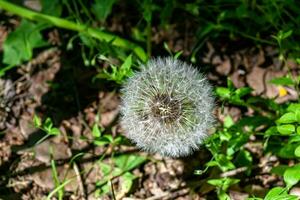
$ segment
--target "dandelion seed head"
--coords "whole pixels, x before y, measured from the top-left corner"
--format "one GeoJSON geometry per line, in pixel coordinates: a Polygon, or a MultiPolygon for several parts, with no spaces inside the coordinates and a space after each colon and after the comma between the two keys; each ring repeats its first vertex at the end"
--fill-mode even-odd
{"type": "Polygon", "coordinates": [[[199,148],[199,146],[207,136],[207,131],[212,125],[214,121],[212,114],[214,100],[211,94],[211,87],[205,77],[194,68],[184,62],[170,58],[160,58],[151,60],[144,66],[142,66],[141,71],[135,73],[125,84],[122,90],[123,95],[122,99],[121,112],[122,116],[121,123],[125,130],[126,136],[130,139],[140,148],[146,151],[154,153],[159,153],[164,156],[178,157],[188,155],[199,148]]]}

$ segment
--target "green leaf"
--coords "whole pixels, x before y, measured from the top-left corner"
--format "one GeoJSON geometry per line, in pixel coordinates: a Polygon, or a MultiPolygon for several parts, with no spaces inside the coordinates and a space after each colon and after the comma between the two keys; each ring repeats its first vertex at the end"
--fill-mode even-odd
{"type": "Polygon", "coordinates": [[[216,25],[212,23],[205,23],[207,24],[203,24],[202,28],[200,30],[197,35],[197,38],[200,40],[204,40],[202,39],[206,37],[216,29],[216,25]]]}
{"type": "Polygon", "coordinates": [[[298,126],[297,129],[297,134],[300,135],[300,126],[298,126]]]}
{"type": "Polygon", "coordinates": [[[252,89],[247,87],[243,87],[238,89],[235,91],[235,95],[236,93],[239,98],[240,98],[250,93],[251,93],[252,89]]]}
{"type": "Polygon", "coordinates": [[[114,158],[115,163],[118,167],[124,171],[129,171],[137,167],[146,161],[147,159],[146,157],[135,155],[122,155],[114,158]]]}
{"type": "Polygon", "coordinates": [[[107,182],[111,177],[115,176],[119,176],[124,172],[121,169],[110,165],[111,164],[107,164],[103,162],[99,162],[99,165],[104,176],[103,179],[99,180],[99,182],[97,182],[97,185],[101,185],[107,182]]]}
{"type": "Polygon", "coordinates": [[[231,91],[235,90],[235,87],[232,80],[229,78],[227,78],[227,86],[231,91]]]}
{"type": "Polygon", "coordinates": [[[224,141],[229,141],[232,137],[232,135],[229,131],[225,130],[219,132],[219,137],[222,143],[224,141]]]}
{"type": "Polygon", "coordinates": [[[288,188],[289,188],[296,184],[300,181],[300,164],[296,164],[298,165],[295,165],[289,168],[284,172],[284,176],[283,176],[285,183],[286,183],[288,188]]]}
{"type": "MultiPolygon", "coordinates": [[[[93,47],[95,43],[94,39],[92,37],[85,33],[79,33],[79,36],[83,44],[89,47],[93,47]]],[[[73,44],[71,43],[70,43],[71,45],[73,44]]]]}
{"type": "MultiPolygon", "coordinates": [[[[299,146],[296,144],[286,144],[282,146],[279,150],[277,155],[282,158],[291,159],[295,158],[295,153],[294,155],[295,149],[299,146]]],[[[275,151],[279,149],[278,148],[276,149],[275,150],[275,151]]]]}
{"type": "Polygon", "coordinates": [[[300,113],[300,104],[294,103],[292,103],[288,106],[287,111],[296,113],[298,110],[300,113]]]}
{"type": "Polygon", "coordinates": [[[226,153],[227,153],[227,156],[233,156],[234,153],[240,151],[243,145],[247,143],[249,139],[249,135],[244,133],[240,133],[232,131],[231,132],[232,138],[228,141],[226,153]]]}
{"type": "Polygon", "coordinates": [[[279,165],[275,167],[274,166],[271,170],[271,173],[273,173],[279,176],[283,176],[283,175],[285,171],[289,166],[285,165],[279,165]]]}
{"type": "Polygon", "coordinates": [[[59,17],[61,15],[62,11],[62,5],[60,1],[61,0],[50,0],[52,1],[46,0],[41,0],[42,10],[41,12],[45,14],[50,14],[48,15],[59,17]]]}
{"type": "Polygon", "coordinates": [[[125,174],[121,176],[121,182],[122,191],[124,191],[124,193],[128,193],[131,189],[133,185],[133,180],[137,178],[136,176],[129,172],[126,172],[125,174]]]}
{"type": "Polygon", "coordinates": [[[52,135],[59,135],[60,133],[59,129],[57,128],[53,128],[53,123],[51,119],[51,118],[48,117],[48,119],[47,117],[42,127],[44,130],[45,132],[46,130],[47,134],[52,135]]]}
{"type": "Polygon", "coordinates": [[[53,125],[51,118],[48,117],[48,119],[47,117],[43,125],[43,128],[50,131],[52,129],[53,125]]]}
{"type": "Polygon", "coordinates": [[[299,124],[300,122],[300,110],[296,110],[296,119],[299,124]]]}
{"type": "Polygon", "coordinates": [[[265,135],[267,136],[276,135],[277,134],[278,135],[277,127],[276,126],[272,126],[270,127],[265,131],[265,135]]]}
{"type": "Polygon", "coordinates": [[[101,132],[98,125],[95,123],[92,129],[92,134],[94,138],[99,138],[101,136],[101,132]]]}
{"type": "Polygon", "coordinates": [[[143,17],[146,22],[150,23],[152,19],[152,13],[154,6],[153,8],[154,4],[153,5],[152,0],[144,0],[142,4],[142,9],[143,17]]]}
{"type": "Polygon", "coordinates": [[[99,163],[101,170],[104,176],[106,176],[110,174],[111,170],[111,166],[105,163],[101,163],[103,162],[99,163]]]}
{"type": "Polygon", "coordinates": [[[300,157],[300,144],[295,150],[295,156],[300,157]]]}
{"type": "Polygon", "coordinates": [[[223,87],[218,87],[216,90],[216,94],[222,98],[226,98],[224,99],[229,98],[230,98],[231,91],[227,88],[223,87]]]}
{"type": "Polygon", "coordinates": [[[51,128],[47,133],[50,135],[59,135],[60,134],[60,130],[57,128],[51,128]]]}
{"type": "Polygon", "coordinates": [[[230,117],[232,116],[227,115],[224,119],[224,127],[228,128],[234,125],[234,122],[232,118],[230,117]]]}
{"type": "Polygon", "coordinates": [[[211,179],[207,181],[208,183],[215,186],[220,187],[222,186],[224,181],[222,180],[224,179],[211,179]]]}
{"type": "Polygon", "coordinates": [[[221,190],[226,191],[227,191],[227,190],[230,186],[235,184],[239,182],[241,180],[237,179],[230,178],[224,177],[226,178],[215,179],[211,179],[207,181],[208,183],[217,187],[221,188],[221,190]]]}
{"type": "Polygon", "coordinates": [[[224,191],[222,189],[219,193],[218,191],[218,196],[219,200],[231,200],[230,196],[224,191]]]}
{"type": "Polygon", "coordinates": [[[284,85],[288,86],[290,85],[294,85],[294,83],[292,79],[287,77],[278,77],[280,78],[275,78],[270,81],[270,83],[277,85],[284,85]]]}
{"type": "Polygon", "coordinates": [[[296,116],[296,114],[291,112],[287,113],[286,113],[277,120],[278,123],[282,124],[289,123],[293,123],[297,121],[296,116]]]}
{"type": "Polygon", "coordinates": [[[300,135],[294,135],[290,136],[288,140],[288,144],[295,143],[299,143],[300,141],[300,135]]]}
{"type": "Polygon", "coordinates": [[[126,76],[130,76],[132,73],[131,67],[132,65],[132,55],[129,55],[121,66],[120,68],[122,73],[122,75],[126,76]]]}
{"type": "Polygon", "coordinates": [[[103,186],[111,177],[125,175],[125,178],[133,180],[136,177],[130,176],[133,174],[126,173],[142,164],[143,163],[147,160],[146,158],[141,156],[135,155],[120,155],[122,156],[114,157],[113,159],[116,166],[112,167],[112,166],[102,162],[98,162],[101,168],[102,173],[104,174],[104,178],[103,178],[96,183],[97,186],[103,186]]]}
{"type": "Polygon", "coordinates": [[[125,137],[121,135],[119,135],[115,137],[113,143],[116,145],[126,144],[125,145],[127,144],[128,146],[128,139],[125,137]]]}
{"type": "Polygon", "coordinates": [[[277,126],[277,128],[278,132],[282,134],[283,135],[289,135],[293,133],[294,131],[295,133],[295,126],[291,124],[287,124],[285,125],[281,125],[277,126]]]}
{"type": "Polygon", "coordinates": [[[37,128],[41,127],[42,123],[41,124],[41,119],[36,115],[34,115],[33,122],[34,122],[34,126],[37,128]]]}
{"type": "Polygon", "coordinates": [[[287,38],[290,37],[293,32],[293,30],[290,30],[285,32],[281,30],[276,34],[278,35],[274,36],[271,36],[275,39],[276,39],[280,47],[282,43],[282,39],[283,40],[287,38]]]}
{"type": "Polygon", "coordinates": [[[120,84],[126,79],[124,78],[131,76],[133,73],[131,66],[132,66],[132,55],[129,55],[125,60],[124,62],[119,68],[113,65],[111,65],[112,72],[109,72],[105,70],[101,73],[96,76],[98,78],[104,78],[108,80],[112,80],[120,84]]]}
{"type": "Polygon", "coordinates": [[[250,197],[252,198],[247,198],[247,200],[264,200],[262,198],[256,197],[250,197]]]}
{"type": "Polygon", "coordinates": [[[181,51],[177,52],[174,56],[174,59],[177,59],[182,55],[183,51],[181,51]]]}
{"type": "Polygon", "coordinates": [[[217,154],[215,157],[215,159],[219,167],[222,171],[226,171],[231,170],[235,168],[234,164],[224,155],[222,154],[217,154]]]}
{"type": "Polygon", "coordinates": [[[113,4],[115,3],[115,0],[95,0],[94,4],[92,6],[92,10],[93,14],[97,17],[98,20],[103,21],[104,21],[111,12],[113,4]]]}
{"type": "Polygon", "coordinates": [[[112,170],[110,165],[102,162],[100,163],[99,163],[101,170],[104,176],[106,176],[110,174],[112,170]]]}
{"type": "MultiPolygon", "coordinates": [[[[245,125],[246,126],[249,127],[250,130],[254,130],[258,127],[263,125],[268,127],[274,123],[272,119],[259,115],[253,115],[255,116],[248,117],[244,117],[239,120],[235,125],[239,128],[243,129],[245,125]]],[[[275,128],[276,130],[276,127],[275,128]]],[[[277,133],[277,130],[276,131],[277,133]]]]}
{"type": "Polygon", "coordinates": [[[10,65],[18,65],[25,61],[27,61],[32,58],[33,50],[35,48],[41,47],[45,45],[47,43],[43,41],[40,31],[42,27],[35,24],[24,19],[21,22],[21,23],[17,29],[15,31],[10,33],[6,39],[3,45],[4,54],[3,57],[3,63],[10,65]]]}
{"type": "Polygon", "coordinates": [[[285,188],[280,187],[276,187],[272,189],[267,193],[267,194],[264,199],[265,200],[297,200],[298,198],[296,196],[290,195],[287,193],[287,189],[285,188]]]}
{"type": "Polygon", "coordinates": [[[293,30],[290,30],[285,32],[281,31],[280,32],[280,36],[282,40],[287,38],[291,36],[293,32],[293,30]]]}
{"type": "Polygon", "coordinates": [[[235,160],[237,161],[235,162],[237,167],[241,167],[246,166],[250,168],[252,164],[253,159],[249,151],[245,150],[241,149],[243,150],[240,150],[235,160]]]}
{"type": "Polygon", "coordinates": [[[167,24],[172,16],[172,14],[174,7],[175,2],[172,0],[167,0],[165,1],[165,5],[162,9],[160,13],[160,19],[161,23],[163,26],[167,24]]]}
{"type": "MultiPolygon", "coordinates": [[[[105,194],[109,193],[111,189],[111,187],[109,183],[108,183],[106,184],[105,184],[101,186],[99,187],[101,188],[96,187],[98,188],[95,192],[95,197],[98,198],[105,194]]],[[[95,183],[98,184],[98,183],[99,182],[95,183]]]]}
{"type": "Polygon", "coordinates": [[[95,138],[93,141],[94,144],[98,146],[101,146],[112,143],[112,138],[111,140],[108,136],[107,138],[107,135],[105,135],[99,138],[95,138]]]}
{"type": "Polygon", "coordinates": [[[197,16],[199,15],[199,10],[197,6],[196,7],[194,3],[187,3],[185,4],[184,5],[184,9],[188,12],[190,12],[190,14],[197,16]]]}

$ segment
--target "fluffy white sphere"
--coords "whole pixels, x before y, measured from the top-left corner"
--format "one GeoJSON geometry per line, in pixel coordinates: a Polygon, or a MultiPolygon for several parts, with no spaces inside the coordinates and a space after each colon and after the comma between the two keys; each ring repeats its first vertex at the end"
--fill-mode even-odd
{"type": "Polygon", "coordinates": [[[141,67],[141,71],[135,73],[125,84],[122,90],[123,95],[122,99],[121,112],[122,116],[121,123],[126,132],[126,136],[134,142],[137,146],[146,151],[154,153],[159,153],[164,156],[178,157],[188,155],[199,148],[199,145],[208,134],[208,130],[212,125],[214,121],[212,111],[214,104],[214,99],[211,93],[211,87],[205,77],[190,65],[181,61],[170,58],[159,58],[150,60],[146,65],[141,67]]]}

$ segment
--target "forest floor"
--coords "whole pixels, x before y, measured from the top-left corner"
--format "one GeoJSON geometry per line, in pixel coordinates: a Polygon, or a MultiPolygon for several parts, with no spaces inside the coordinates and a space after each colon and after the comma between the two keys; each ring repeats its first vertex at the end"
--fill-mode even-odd
{"type": "MultiPolygon", "coordinates": [[[[96,190],[96,182],[103,177],[96,160],[102,155],[105,155],[104,162],[109,162],[109,157],[113,153],[111,149],[93,145],[91,129],[97,117],[101,115],[100,122],[102,127],[111,129],[114,136],[122,133],[122,128],[118,122],[120,99],[119,91],[108,85],[94,85],[89,82],[95,71],[82,66],[74,66],[74,55],[59,48],[61,37],[56,29],[49,32],[47,37],[54,47],[37,52],[32,60],[12,70],[4,77],[0,79],[7,104],[1,111],[0,128],[2,132],[0,136],[0,199],[42,199],[55,185],[52,176],[51,160],[55,160],[59,176],[76,177],[73,181],[65,186],[65,192],[69,195],[69,199],[79,199],[92,198],[96,190]],[[35,113],[42,118],[50,117],[53,121],[55,126],[61,131],[61,135],[49,138],[39,144],[36,143],[45,136],[44,132],[34,127],[33,120],[35,113]],[[83,156],[70,164],[71,159],[80,152],[84,152],[83,156]],[[48,147],[52,149],[51,154],[48,147]]],[[[278,58],[278,50],[269,46],[256,46],[240,45],[233,43],[221,44],[215,41],[206,42],[201,62],[208,67],[206,71],[208,79],[215,86],[224,86],[229,76],[233,82],[234,86],[238,88],[245,86],[253,88],[253,94],[275,99],[279,103],[297,99],[297,92],[290,88],[282,88],[268,83],[271,79],[285,75],[288,69],[278,58]]],[[[149,200],[162,199],[210,199],[210,195],[214,188],[208,184],[199,182],[199,177],[194,175],[194,170],[204,168],[203,164],[210,159],[208,151],[203,148],[189,157],[180,159],[164,158],[158,155],[152,155],[152,160],[143,164],[132,172],[138,177],[129,196],[122,188],[122,180],[117,178],[112,181],[117,199],[145,199],[149,200]],[[199,193],[193,193],[191,188],[199,187],[199,193]]],[[[251,138],[245,148],[251,152],[257,162],[256,175],[249,177],[237,186],[230,189],[229,194],[233,200],[245,199],[249,194],[264,195],[268,189],[276,185],[283,185],[282,179],[270,173],[270,168],[280,161],[274,156],[262,155],[262,143],[251,138]]],[[[192,42],[183,37],[176,37],[176,27],[168,32],[153,30],[153,43],[159,43],[166,38],[170,48],[175,51],[183,50],[183,56],[188,55],[192,42]]],[[[235,122],[243,116],[251,116],[253,109],[243,109],[233,106],[221,106],[221,102],[216,102],[215,117],[222,123],[225,116],[230,115],[235,122]]],[[[2,51],[2,44],[12,27],[0,25],[0,51],[2,51]]],[[[134,147],[121,147],[115,147],[114,152],[145,154],[134,147]]],[[[299,70],[294,62],[288,61],[289,68],[293,74],[299,74],[299,70]]],[[[232,171],[233,175],[240,172],[232,171]]],[[[213,173],[207,176],[215,177],[213,173]]]]}

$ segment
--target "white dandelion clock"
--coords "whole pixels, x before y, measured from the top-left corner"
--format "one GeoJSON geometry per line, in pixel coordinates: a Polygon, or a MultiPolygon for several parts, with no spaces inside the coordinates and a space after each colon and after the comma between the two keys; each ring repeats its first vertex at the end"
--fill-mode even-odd
{"type": "Polygon", "coordinates": [[[164,156],[178,157],[188,155],[199,148],[199,146],[208,135],[208,130],[212,125],[214,121],[212,113],[214,102],[211,92],[211,87],[205,77],[190,65],[172,58],[159,58],[150,60],[146,65],[142,67],[140,72],[136,72],[127,82],[122,90],[123,94],[121,110],[122,118],[121,122],[127,137],[133,141],[137,146],[146,151],[154,153],[159,153],[164,156]]]}

